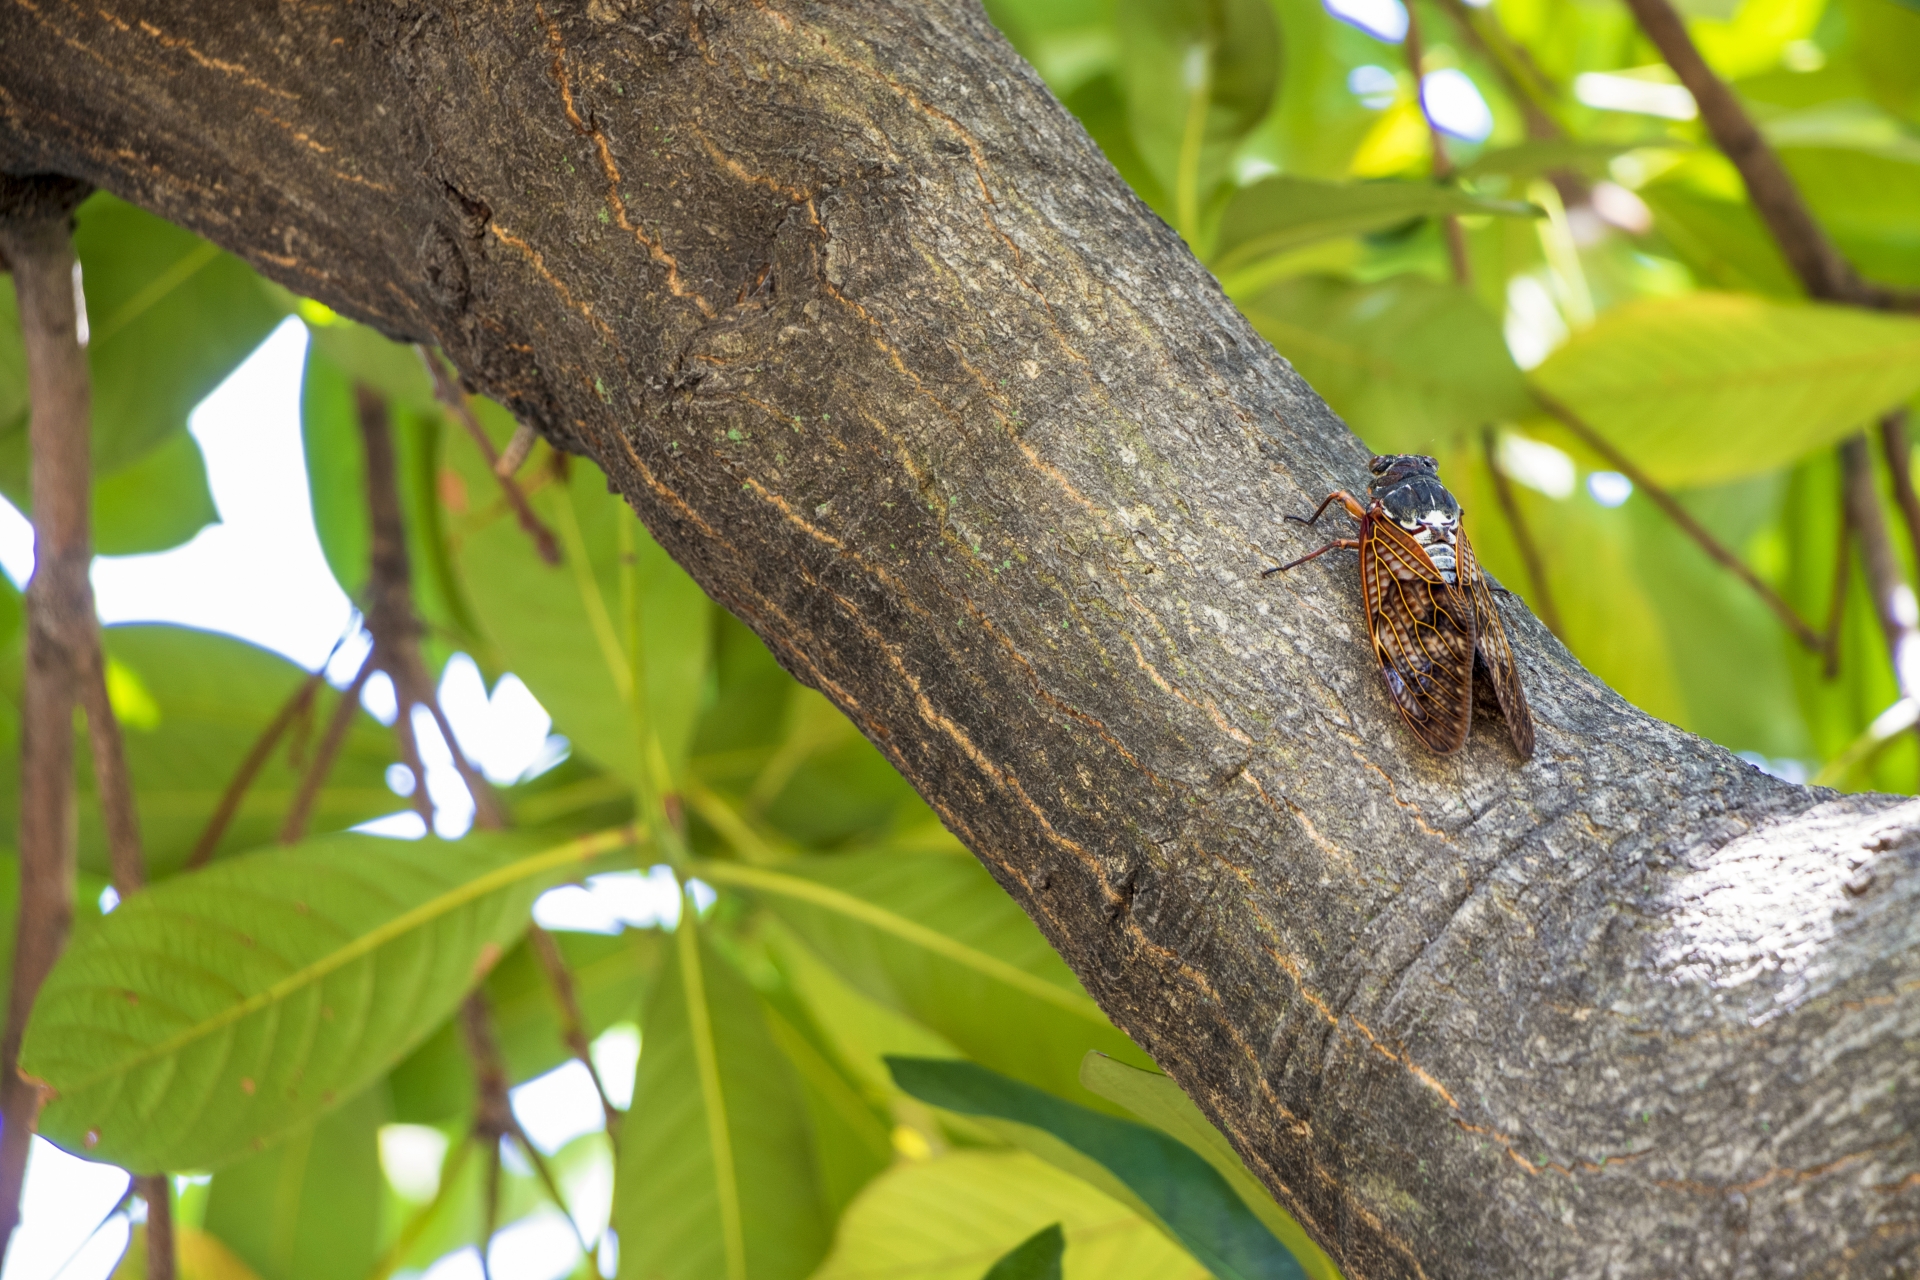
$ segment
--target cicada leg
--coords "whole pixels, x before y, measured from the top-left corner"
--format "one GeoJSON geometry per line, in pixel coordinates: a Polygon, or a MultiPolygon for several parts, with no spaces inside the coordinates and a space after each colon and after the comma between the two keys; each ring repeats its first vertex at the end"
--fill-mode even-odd
{"type": "Polygon", "coordinates": [[[1285,571],[1310,561],[1334,549],[1358,549],[1361,545],[1360,539],[1337,539],[1294,561],[1267,569],[1262,572],[1262,578],[1269,577],[1276,573],[1285,571]]]}

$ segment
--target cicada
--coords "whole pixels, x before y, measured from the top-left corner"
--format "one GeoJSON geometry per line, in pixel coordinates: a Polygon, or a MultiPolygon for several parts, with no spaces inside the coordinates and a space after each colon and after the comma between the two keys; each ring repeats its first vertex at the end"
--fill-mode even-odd
{"type": "Polygon", "coordinates": [[[1369,634],[1389,694],[1417,738],[1436,753],[1452,753],[1466,744],[1471,726],[1476,676],[1490,686],[1520,757],[1531,758],[1534,741],[1532,718],[1491,588],[1461,525],[1461,506],[1438,478],[1436,459],[1421,455],[1374,456],[1366,505],[1344,490],[1333,491],[1310,518],[1287,517],[1311,527],[1336,501],[1359,522],[1358,537],[1338,539],[1294,561],[1263,572],[1263,577],[1293,568],[1335,549],[1357,549],[1369,634]]]}

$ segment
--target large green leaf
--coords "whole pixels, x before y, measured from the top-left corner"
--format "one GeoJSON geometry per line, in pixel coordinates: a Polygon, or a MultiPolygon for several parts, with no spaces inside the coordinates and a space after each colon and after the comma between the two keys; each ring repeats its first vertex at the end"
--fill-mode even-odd
{"type": "MultiPolygon", "coordinates": [[[[669,784],[681,774],[706,691],[713,607],[699,588],[649,536],[621,497],[609,493],[603,473],[577,458],[566,464],[567,478],[555,479],[546,451],[523,474],[533,508],[559,538],[564,563],[546,564],[498,495],[497,485],[475,449],[449,449],[449,461],[463,481],[468,509],[451,524],[456,563],[482,630],[504,666],[516,672],[554,718],[554,731],[567,736],[577,749],[646,792],[666,773],[669,784]]],[[[482,406],[486,422],[503,445],[512,421],[491,404],[482,406]]]]}
{"type": "Polygon", "coordinates": [[[204,1227],[234,1251],[263,1280],[319,1280],[366,1275],[378,1253],[383,1178],[378,1153],[378,1129],[387,1117],[384,1090],[376,1084],[333,1112],[291,1134],[276,1145],[219,1171],[209,1188],[204,1227]]]}
{"type": "MultiPolygon", "coordinates": [[[[78,210],[74,243],[83,268],[90,331],[89,362],[92,375],[93,459],[96,476],[101,478],[145,458],[170,434],[184,429],[189,411],[264,339],[283,313],[249,267],[186,231],[114,197],[99,193],[78,210]]],[[[0,293],[0,491],[24,509],[27,504],[26,405],[12,290],[0,293]]]]}
{"type": "Polygon", "coordinates": [[[1133,139],[1163,189],[1173,198],[1175,224],[1191,240],[1197,235],[1200,209],[1222,179],[1231,149],[1266,115],[1277,87],[1280,70],[1280,32],[1268,0],[1119,0],[1114,16],[1121,50],[1120,63],[1133,139]]]}
{"type": "Polygon", "coordinates": [[[964,854],[905,855],[887,851],[791,861],[773,869],[728,862],[703,864],[700,874],[712,882],[750,890],[858,991],[940,1035],[967,1055],[1025,1081],[1064,1093],[1078,1094],[1079,1061],[1090,1047],[1145,1066],[1147,1060],[1095,1005],[1040,933],[975,860],[964,854]]]}
{"type": "Polygon", "coordinates": [[[1330,277],[1305,277],[1283,282],[1239,303],[1254,325],[1375,451],[1438,453],[1448,437],[1526,415],[1534,406],[1501,334],[1499,323],[1465,288],[1404,274],[1375,284],[1358,284],[1330,277]]]}
{"type": "Polygon", "coordinates": [[[367,1086],[449,1015],[464,993],[524,931],[532,900],[544,888],[632,838],[623,830],[539,850],[522,838],[478,834],[456,844],[341,835],[219,863],[196,875],[163,882],[132,897],[95,926],[80,930],[46,981],[27,1030],[21,1067],[55,1091],[40,1117],[40,1133],[68,1148],[136,1170],[217,1168],[291,1133],[367,1086]]]}
{"type": "Polygon", "coordinates": [[[1066,1280],[1207,1280],[1208,1271],[1154,1226],[1111,1197],[1022,1151],[962,1150],[929,1161],[900,1163],[868,1187],[842,1217],[833,1252],[812,1280],[869,1280],[884,1276],[931,1280],[976,1280],[1007,1251],[1051,1223],[1060,1223],[1066,1244],[1063,1260],[1066,1280]]]}
{"type": "Polygon", "coordinates": [[[1207,1161],[1168,1134],[1076,1105],[970,1062],[899,1058],[889,1060],[897,1086],[926,1103],[963,1114],[1006,1121],[1040,1131],[1106,1170],[1155,1221],[1221,1280],[1299,1280],[1305,1274],[1293,1257],[1207,1161]]]}
{"type": "Polygon", "coordinates": [[[1402,224],[1416,218],[1448,214],[1475,213],[1530,217],[1539,211],[1526,203],[1481,199],[1454,188],[1407,180],[1341,184],[1290,176],[1274,176],[1236,191],[1225,206],[1209,266],[1224,278],[1265,258],[1328,238],[1363,234],[1402,224]]]}
{"type": "Polygon", "coordinates": [[[1170,1078],[1090,1053],[1082,1065],[1081,1080],[1091,1091],[1121,1105],[1138,1117],[1194,1150],[1225,1179],[1239,1197],[1298,1261],[1309,1280],[1340,1280],[1340,1272],[1287,1211],[1280,1207],[1249,1171],[1229,1143],[1170,1078]]]}
{"type": "Polygon", "coordinates": [[[1536,385],[1571,408],[1663,484],[1686,486],[1730,480],[1775,469],[1863,427],[1920,390],[1920,319],[1873,314],[1850,308],[1770,302],[1742,294],[1700,293],[1671,298],[1639,300],[1614,309],[1556,351],[1530,374],[1536,385]]]}
{"type": "Polygon", "coordinates": [[[796,1280],[809,1274],[826,1250],[830,1225],[817,1183],[805,1108],[787,1064],[768,1033],[759,998],[740,975],[701,940],[690,909],[677,932],[673,954],[658,976],[644,1016],[645,1044],[619,1157],[613,1220],[621,1241],[620,1275],[631,1280],[796,1280]]]}

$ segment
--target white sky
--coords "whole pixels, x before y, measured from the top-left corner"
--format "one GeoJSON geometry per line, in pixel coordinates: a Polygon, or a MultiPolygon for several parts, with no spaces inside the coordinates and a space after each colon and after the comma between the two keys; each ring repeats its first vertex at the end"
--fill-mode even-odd
{"type": "MultiPolygon", "coordinates": [[[[202,449],[220,521],[180,548],[151,555],[97,559],[92,573],[101,618],[105,623],[162,621],[226,632],[279,652],[311,670],[323,663],[353,619],[353,607],[326,566],[313,526],[299,426],[300,379],[307,337],[304,326],[290,318],[193,413],[189,428],[202,449]]],[[[128,1238],[124,1215],[98,1228],[126,1190],[125,1173],[72,1157],[36,1138],[29,1167],[23,1222],[5,1261],[0,1280],[105,1280],[128,1238]]],[[[491,779],[504,784],[558,758],[565,741],[549,737],[550,719],[519,679],[506,675],[489,696],[476,665],[462,654],[449,663],[440,684],[443,707],[468,753],[491,779]]],[[[665,867],[651,872],[598,876],[586,887],[567,887],[539,904],[539,917],[551,927],[602,931],[678,920],[679,898],[665,867]]],[[[549,1151],[604,1124],[585,1067],[571,1063],[514,1091],[514,1110],[538,1146],[549,1151]]],[[[502,1230],[489,1253],[493,1280],[557,1280],[574,1268],[579,1252],[564,1218],[550,1209],[502,1230]]],[[[459,836],[470,824],[472,807],[443,740],[429,719],[418,725],[440,835],[459,836]]],[[[25,582],[33,565],[31,526],[0,498],[0,566],[17,585],[25,582]]],[[[595,1043],[595,1059],[611,1089],[629,1091],[640,1039],[632,1027],[618,1027],[595,1043]]],[[[593,1164],[568,1203],[590,1241],[605,1224],[612,1165],[593,1164]]],[[[478,1255],[468,1250],[445,1257],[425,1274],[433,1280],[479,1280],[478,1255]]],[[[370,825],[385,835],[418,836],[422,823],[396,796],[396,816],[370,825]]],[[[379,676],[363,701],[386,723],[394,716],[392,689],[379,676]]],[[[339,685],[361,650],[349,644],[329,668],[339,685]]],[[[404,1154],[409,1134],[382,1146],[404,1154]]],[[[400,768],[396,790],[410,791],[412,779],[400,768]]]]}

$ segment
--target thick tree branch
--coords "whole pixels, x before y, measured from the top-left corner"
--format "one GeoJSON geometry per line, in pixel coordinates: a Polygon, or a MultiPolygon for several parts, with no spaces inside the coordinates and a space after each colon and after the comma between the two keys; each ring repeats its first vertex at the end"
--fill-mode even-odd
{"type": "Polygon", "coordinates": [[[1793,788],[1632,709],[1596,682],[1515,602],[1502,604],[1539,727],[1534,761],[1519,766],[1492,726],[1446,760],[1411,743],[1369,659],[1356,581],[1335,567],[1261,584],[1259,567],[1302,546],[1277,515],[1364,481],[1367,453],[1262,340],[966,0],[778,0],[416,7],[38,2],[0,10],[0,170],[56,170],[97,181],[236,250],[278,280],[406,339],[431,343],[556,447],[593,457],[678,561],[880,746],[1046,932],[1103,1007],[1175,1077],[1353,1280],[1370,1276],[1897,1275],[1920,1251],[1920,1145],[1904,1101],[1920,1008],[1920,806],[1793,788]]]}

